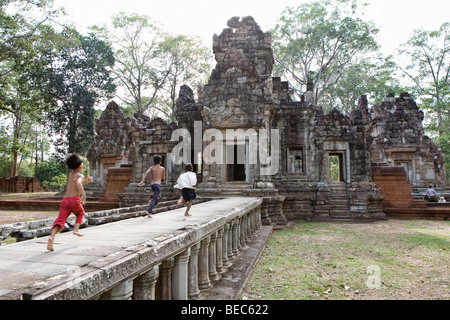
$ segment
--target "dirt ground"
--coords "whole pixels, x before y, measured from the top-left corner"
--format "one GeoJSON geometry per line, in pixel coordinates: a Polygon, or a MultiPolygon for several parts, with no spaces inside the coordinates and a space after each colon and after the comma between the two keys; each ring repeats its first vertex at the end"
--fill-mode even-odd
{"type": "Polygon", "coordinates": [[[58,211],[12,211],[0,210],[0,225],[11,224],[19,222],[24,222],[32,220],[38,220],[52,218],[56,218],[58,214],[58,211]]]}
{"type": "MultiPolygon", "coordinates": [[[[31,220],[38,220],[52,218],[56,218],[58,214],[58,211],[50,211],[43,208],[40,210],[30,210],[26,211],[16,210],[3,210],[0,206],[0,225],[9,224],[28,221],[31,220]]],[[[38,193],[17,194],[11,193],[0,193],[0,200],[12,200],[21,201],[21,199],[41,198],[45,198],[54,196],[56,192],[42,192],[38,193]]]]}

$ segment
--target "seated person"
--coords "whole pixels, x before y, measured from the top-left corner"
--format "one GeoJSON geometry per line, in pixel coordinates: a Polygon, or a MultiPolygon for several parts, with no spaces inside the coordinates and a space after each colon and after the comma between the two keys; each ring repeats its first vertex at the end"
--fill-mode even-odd
{"type": "Polygon", "coordinates": [[[429,188],[428,188],[424,197],[424,200],[427,200],[431,202],[437,202],[438,200],[437,194],[435,190],[433,189],[432,185],[429,185],[429,188]]]}
{"type": "Polygon", "coordinates": [[[446,203],[446,201],[445,197],[440,197],[439,202],[440,203],[446,203]]]}

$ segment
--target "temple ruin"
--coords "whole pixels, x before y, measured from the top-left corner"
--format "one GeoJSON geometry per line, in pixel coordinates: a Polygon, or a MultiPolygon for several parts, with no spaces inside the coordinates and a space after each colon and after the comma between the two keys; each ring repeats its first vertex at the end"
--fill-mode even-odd
{"type": "Polygon", "coordinates": [[[272,75],[274,60],[270,32],[263,32],[252,17],[232,17],[221,34],[213,36],[213,49],[216,65],[207,84],[198,88],[198,98],[188,86],[181,86],[175,112],[177,123],[169,124],[161,118],[150,119],[144,116],[125,117],[116,102],[110,102],[96,124],[97,139],[87,155],[95,182],[86,189],[101,198],[116,201],[123,207],[146,203],[151,192],[149,187],[137,187],[143,174],[152,164],[154,154],[163,156],[163,165],[166,169],[166,182],[162,192],[163,200],[176,198],[173,186],[185,166],[174,162],[173,149],[180,143],[180,139],[172,140],[172,133],[181,128],[192,137],[201,136],[201,144],[191,143],[191,148],[187,153],[198,176],[198,196],[205,198],[217,198],[233,196],[261,197],[263,201],[261,216],[263,224],[284,224],[289,220],[301,219],[314,220],[344,220],[372,221],[386,218],[382,203],[385,197],[372,177],[374,169],[383,171],[383,167],[403,166],[410,187],[425,187],[429,185],[445,188],[446,183],[443,153],[438,144],[423,134],[423,113],[406,92],[399,96],[389,95],[381,102],[369,108],[366,96],[361,96],[357,108],[348,116],[335,109],[325,115],[322,107],[312,103],[312,84],[298,102],[291,95],[288,83],[272,75]],[[215,163],[205,162],[204,151],[214,143],[215,149],[215,163]],[[260,150],[265,146],[264,151],[273,163],[265,163],[260,150]],[[259,148],[257,162],[250,161],[255,151],[255,144],[259,148]],[[274,162],[277,166],[273,173],[268,169],[274,162]],[[261,133],[278,133],[266,137],[261,133]]]}

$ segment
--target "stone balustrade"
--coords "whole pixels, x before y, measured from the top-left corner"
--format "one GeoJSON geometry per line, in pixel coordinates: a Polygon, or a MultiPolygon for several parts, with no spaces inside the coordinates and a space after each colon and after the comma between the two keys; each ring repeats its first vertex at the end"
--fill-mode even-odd
{"type": "Polygon", "coordinates": [[[261,226],[261,209],[262,199],[249,201],[247,205],[222,214],[211,219],[194,225],[190,225],[168,239],[154,240],[149,247],[140,252],[140,256],[150,255],[146,266],[139,271],[121,280],[108,290],[95,298],[102,299],[124,300],[128,299],[139,300],[152,300],[156,299],[169,300],[192,300],[201,298],[201,292],[210,289],[215,281],[219,280],[236,258],[249,240],[257,233],[261,226]]]}
{"type": "MultiPolygon", "coordinates": [[[[144,241],[140,240],[118,251],[113,249],[110,254],[106,254],[79,265],[73,272],[52,276],[21,289],[22,295],[36,300],[47,299],[70,300],[104,299],[121,300],[131,299],[138,300],[151,300],[155,299],[170,300],[188,300],[201,299],[204,292],[209,290],[239,258],[238,257],[246,248],[248,243],[262,227],[261,220],[261,207],[263,200],[259,198],[231,198],[197,204],[196,217],[186,219],[180,218],[178,209],[149,220],[131,219],[121,222],[117,225],[111,224],[85,229],[92,230],[91,241],[98,241],[93,238],[95,233],[99,238],[103,228],[108,229],[108,234],[120,228],[129,228],[139,233],[139,227],[148,234],[150,227],[154,230],[165,228],[166,232],[159,232],[144,241]],[[141,221],[150,221],[143,225],[141,221]],[[97,231],[93,228],[102,228],[97,231]]],[[[0,299],[13,299],[19,293],[15,291],[4,295],[0,299]]],[[[37,239],[16,244],[18,245],[31,245],[37,239]]],[[[112,240],[102,238],[103,243],[112,240]]],[[[96,247],[91,250],[104,250],[96,247]]],[[[84,260],[87,254],[82,253],[84,260]]],[[[66,256],[63,251],[59,254],[66,256]]],[[[51,255],[58,254],[58,250],[51,255]]]]}

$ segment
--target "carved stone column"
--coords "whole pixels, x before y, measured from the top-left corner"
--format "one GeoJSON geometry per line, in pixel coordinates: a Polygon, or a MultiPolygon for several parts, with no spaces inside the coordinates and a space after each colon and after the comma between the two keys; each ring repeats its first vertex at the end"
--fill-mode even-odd
{"type": "Polygon", "coordinates": [[[191,254],[188,265],[188,298],[191,299],[198,299],[200,295],[200,291],[198,285],[198,275],[199,271],[198,266],[198,255],[200,248],[200,243],[197,243],[191,247],[191,254]]]}
{"type": "Polygon", "coordinates": [[[222,243],[222,260],[223,266],[229,266],[230,264],[228,258],[228,238],[230,227],[230,225],[225,223],[223,236],[222,243]]]}
{"type": "Polygon", "coordinates": [[[209,236],[204,239],[201,242],[198,260],[198,286],[200,290],[206,290],[212,287],[209,277],[209,262],[208,264],[209,256],[209,250],[210,236],[209,236]]]}
{"type": "Polygon", "coordinates": [[[110,300],[131,300],[131,298],[133,294],[133,281],[131,280],[124,280],[111,290],[110,295],[110,300]]]}
{"type": "Polygon", "coordinates": [[[171,300],[172,293],[171,295],[172,280],[171,282],[172,269],[174,265],[174,258],[172,258],[162,262],[159,269],[160,274],[159,279],[156,284],[156,299],[161,300],[171,300]]]}
{"type": "Polygon", "coordinates": [[[155,287],[159,274],[159,265],[156,265],[149,271],[136,278],[133,283],[133,300],[155,300],[155,287]]]}
{"type": "Polygon", "coordinates": [[[233,240],[232,223],[231,221],[228,225],[227,223],[228,228],[227,243],[227,251],[228,263],[231,264],[233,259],[233,250],[232,252],[233,244],[233,240]]]}
{"type": "Polygon", "coordinates": [[[224,228],[222,228],[218,230],[218,236],[216,246],[216,269],[218,273],[221,273],[223,270],[223,240],[224,228]]]}
{"type": "Polygon", "coordinates": [[[214,281],[219,279],[218,274],[216,268],[216,250],[217,236],[217,232],[213,232],[215,233],[211,234],[211,238],[209,248],[209,266],[208,264],[209,270],[209,275],[210,281],[214,281]]]}
{"type": "Polygon", "coordinates": [[[174,266],[172,272],[172,300],[188,300],[188,264],[190,253],[190,248],[187,249],[180,254],[175,257],[174,266]]]}
{"type": "Polygon", "coordinates": [[[239,239],[240,247],[243,248],[245,247],[246,243],[246,229],[247,217],[246,215],[240,219],[239,228],[240,228],[239,239]]]}
{"type": "Polygon", "coordinates": [[[233,256],[236,256],[238,253],[238,221],[236,218],[232,223],[232,252],[233,256]]]}

